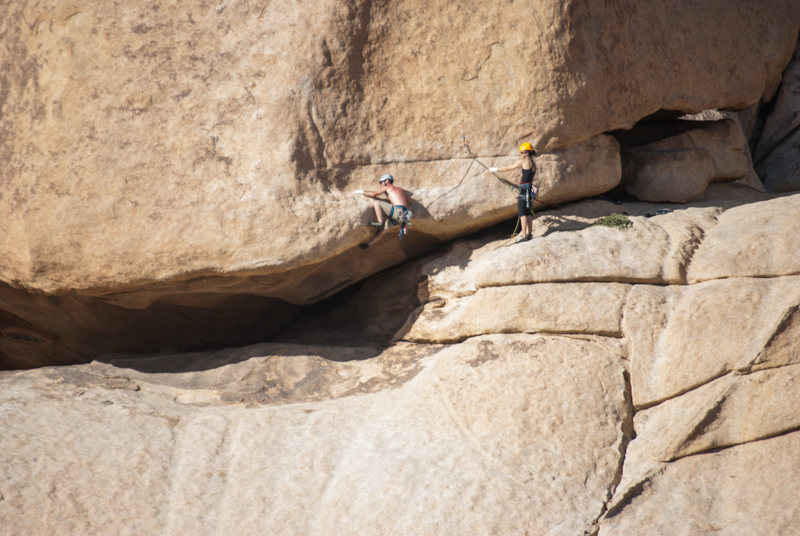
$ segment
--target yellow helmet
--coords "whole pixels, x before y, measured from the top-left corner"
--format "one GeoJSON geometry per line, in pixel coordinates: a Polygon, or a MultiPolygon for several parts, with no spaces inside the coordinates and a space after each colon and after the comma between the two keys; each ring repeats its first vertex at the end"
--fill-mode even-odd
{"type": "Polygon", "coordinates": [[[526,142],[522,144],[521,144],[519,148],[519,151],[533,151],[533,148],[531,144],[532,143],[526,142]]]}

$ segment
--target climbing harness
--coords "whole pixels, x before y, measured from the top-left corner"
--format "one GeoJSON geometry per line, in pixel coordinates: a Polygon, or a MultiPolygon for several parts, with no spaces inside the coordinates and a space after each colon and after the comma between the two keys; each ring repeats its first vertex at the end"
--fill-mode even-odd
{"type": "MultiPolygon", "coordinates": [[[[462,139],[463,143],[463,148],[470,158],[492,174],[495,178],[510,188],[518,196],[518,200],[524,200],[525,206],[531,216],[535,216],[532,207],[539,189],[531,183],[519,184],[515,184],[499,176],[490,168],[484,164],[472,153],[467,136],[463,135],[462,139]]],[[[519,151],[533,151],[533,147],[528,141],[519,146],[519,151]]],[[[520,225],[520,218],[518,217],[512,236],[516,235],[520,225]]]]}
{"type": "Polygon", "coordinates": [[[411,221],[413,217],[413,213],[408,209],[404,209],[406,210],[401,210],[399,215],[397,219],[397,223],[400,227],[398,237],[402,239],[408,232],[408,228],[411,224],[411,221]]]}
{"type": "MultiPolygon", "coordinates": [[[[397,205],[391,205],[385,221],[389,223],[392,227],[398,226],[400,227],[398,235],[402,239],[408,232],[408,227],[410,227],[413,216],[413,212],[405,207],[397,205]],[[398,209],[398,215],[395,217],[395,209],[398,209]]],[[[377,227],[384,227],[385,223],[383,222],[370,222],[370,225],[377,227]]],[[[380,201],[388,204],[385,200],[380,201]]]]}
{"type": "Polygon", "coordinates": [[[537,192],[535,187],[530,183],[525,183],[518,186],[519,190],[519,194],[518,198],[524,201],[527,211],[533,214],[532,205],[535,200],[536,194],[537,192]]]}

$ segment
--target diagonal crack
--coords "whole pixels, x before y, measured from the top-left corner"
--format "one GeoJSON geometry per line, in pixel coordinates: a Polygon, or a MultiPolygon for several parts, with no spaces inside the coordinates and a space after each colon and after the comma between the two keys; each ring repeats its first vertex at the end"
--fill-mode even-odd
{"type": "Polygon", "coordinates": [[[644,492],[649,486],[654,476],[663,471],[663,467],[662,470],[652,475],[646,477],[628,489],[620,500],[605,512],[601,517],[608,518],[613,518],[619,514],[628,506],[632,503],[635,498],[643,494],[644,492]]]}
{"type": "Polygon", "coordinates": [[[741,442],[718,446],[693,452],[682,456],[678,456],[670,460],[668,463],[672,463],[684,459],[695,456],[711,454],[753,443],[765,441],[779,437],[785,436],[796,432],[800,432],[800,425],[793,427],[741,442]]]}

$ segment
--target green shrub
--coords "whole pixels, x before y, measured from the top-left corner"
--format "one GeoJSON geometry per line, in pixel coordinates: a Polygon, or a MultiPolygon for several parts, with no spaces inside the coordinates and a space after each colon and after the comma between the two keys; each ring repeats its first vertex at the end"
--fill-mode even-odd
{"type": "Polygon", "coordinates": [[[603,217],[592,223],[592,226],[598,225],[608,227],[619,229],[625,229],[631,226],[633,222],[625,214],[613,213],[611,215],[603,217]]]}

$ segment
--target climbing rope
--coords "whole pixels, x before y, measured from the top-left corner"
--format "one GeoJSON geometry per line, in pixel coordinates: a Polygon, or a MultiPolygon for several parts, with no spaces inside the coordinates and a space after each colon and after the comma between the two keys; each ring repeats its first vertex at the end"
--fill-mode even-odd
{"type": "Polygon", "coordinates": [[[447,195],[448,195],[455,190],[460,187],[467,176],[474,162],[470,162],[470,164],[461,179],[456,186],[443,193],[430,202],[429,205],[430,206],[437,202],[438,200],[447,195]]]}
{"type": "MultiPolygon", "coordinates": [[[[499,176],[483,163],[478,158],[470,149],[468,139],[465,134],[462,139],[463,149],[471,160],[470,164],[456,186],[432,200],[429,206],[435,203],[440,199],[460,187],[468,175],[473,164],[477,163],[492,174],[498,181],[509,187],[514,195],[517,196],[520,190],[519,186],[499,176]]],[[[518,216],[516,223],[515,228],[511,236],[516,235],[520,225],[520,219],[518,216]]],[[[531,215],[534,215],[532,207],[531,208],[531,215]]]]}
{"type": "Polygon", "coordinates": [[[477,156],[473,154],[470,148],[467,136],[463,134],[463,147],[465,151],[472,160],[477,163],[483,167],[488,171],[499,181],[511,188],[512,192],[516,193],[519,189],[518,185],[515,184],[499,176],[494,172],[490,170],[490,168],[478,160],[477,156]]]}
{"type": "MultiPolygon", "coordinates": [[[[468,144],[467,136],[463,135],[463,148],[470,158],[472,160],[459,182],[452,188],[435,198],[430,204],[431,205],[435,203],[444,196],[448,195],[461,186],[468,175],[472,165],[476,162],[488,171],[489,171],[489,167],[482,163],[471,151],[468,144]]],[[[495,173],[490,171],[495,178],[512,189],[512,192],[516,192],[519,189],[517,185],[499,176],[495,173]]]]}
{"type": "MultiPolygon", "coordinates": [[[[509,187],[515,195],[519,195],[520,190],[519,186],[499,176],[493,172],[474,155],[470,149],[468,140],[465,134],[463,137],[463,145],[464,149],[473,161],[484,167],[488,171],[498,180],[509,187]]],[[[514,230],[510,236],[512,237],[516,235],[520,227],[521,221],[518,215],[514,230]]],[[[536,216],[531,205],[529,208],[531,216],[536,216]]]]}

